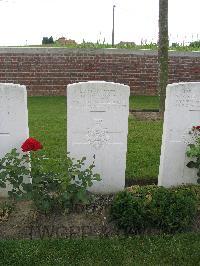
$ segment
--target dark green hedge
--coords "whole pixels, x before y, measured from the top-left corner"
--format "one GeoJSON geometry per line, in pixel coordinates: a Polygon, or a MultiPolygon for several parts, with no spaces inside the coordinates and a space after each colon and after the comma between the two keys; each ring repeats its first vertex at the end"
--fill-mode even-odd
{"type": "Polygon", "coordinates": [[[116,195],[111,208],[111,216],[120,229],[124,229],[128,233],[136,233],[151,228],[160,229],[165,232],[180,232],[189,229],[192,225],[196,215],[199,203],[200,206],[200,186],[194,186],[183,186],[175,188],[167,188],[155,186],[142,186],[144,187],[136,186],[130,187],[116,195]]]}

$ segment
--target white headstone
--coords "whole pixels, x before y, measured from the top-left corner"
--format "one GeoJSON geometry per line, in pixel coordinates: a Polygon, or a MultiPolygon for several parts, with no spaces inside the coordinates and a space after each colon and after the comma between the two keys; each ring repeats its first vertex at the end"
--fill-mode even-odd
{"type": "Polygon", "coordinates": [[[87,166],[92,163],[94,154],[95,156],[95,172],[100,174],[102,181],[96,181],[89,190],[95,193],[110,193],[119,191],[123,189],[125,185],[125,177],[126,159],[127,143],[128,125],[129,103],[129,98],[130,90],[129,86],[110,82],[98,81],[89,81],[91,82],[86,82],[68,85],[67,90],[67,108],[68,112],[67,117],[67,147],[72,157],[79,159],[85,155],[87,159],[87,166]]]}
{"type": "Polygon", "coordinates": [[[165,108],[164,121],[162,142],[160,164],[158,181],[158,185],[167,187],[190,183],[197,183],[196,173],[195,169],[188,168],[186,165],[189,160],[186,155],[187,145],[190,138],[189,136],[189,132],[192,128],[194,126],[200,125],[200,82],[191,82],[189,83],[182,83],[172,84],[167,86],[165,108]]]}
{"type": "MultiPolygon", "coordinates": [[[[20,151],[21,144],[29,137],[28,121],[27,100],[27,96],[26,87],[24,86],[12,84],[0,83],[0,159],[7,153],[11,151],[11,149],[16,148],[20,151]]],[[[0,189],[0,197],[7,196],[7,191],[9,187],[8,185],[6,189],[0,189]]]]}

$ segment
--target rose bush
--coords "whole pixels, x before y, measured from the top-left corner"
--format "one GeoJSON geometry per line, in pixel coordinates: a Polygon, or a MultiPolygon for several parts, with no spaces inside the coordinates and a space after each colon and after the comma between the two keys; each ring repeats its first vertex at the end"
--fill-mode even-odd
{"type": "Polygon", "coordinates": [[[190,137],[191,141],[192,142],[188,143],[188,148],[186,152],[187,157],[193,159],[187,163],[187,167],[190,168],[196,168],[197,170],[197,183],[200,183],[200,127],[199,125],[197,126],[193,126],[191,130],[189,132],[190,137]]]}
{"type": "Polygon", "coordinates": [[[99,174],[93,174],[94,162],[86,168],[85,165],[85,157],[79,160],[77,160],[70,158],[68,153],[63,158],[55,158],[48,154],[44,151],[41,143],[33,138],[29,138],[22,144],[21,148],[24,153],[20,153],[15,149],[5,155],[0,161],[0,187],[5,188],[8,181],[13,186],[8,192],[9,196],[15,199],[28,199],[32,200],[39,211],[48,212],[52,210],[65,209],[72,210],[76,204],[84,204],[89,200],[89,196],[87,189],[92,186],[93,181],[101,181],[99,174]],[[29,179],[33,182],[24,182],[24,176],[29,179]],[[26,166],[31,164],[31,168],[26,166]]]}

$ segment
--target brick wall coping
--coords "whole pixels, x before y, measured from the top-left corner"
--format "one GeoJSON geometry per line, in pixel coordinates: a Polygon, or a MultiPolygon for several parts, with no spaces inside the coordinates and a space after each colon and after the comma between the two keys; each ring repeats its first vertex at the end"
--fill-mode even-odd
{"type": "MultiPolygon", "coordinates": [[[[143,55],[150,56],[157,56],[157,51],[145,49],[143,50],[121,49],[111,48],[102,49],[76,48],[63,48],[47,47],[49,48],[43,47],[0,47],[0,54],[53,54],[83,54],[100,55],[104,54],[109,55],[115,55],[113,54],[122,55],[132,55],[145,56],[143,55]]],[[[169,56],[176,57],[200,57],[200,51],[185,52],[175,51],[169,51],[169,56]]]]}

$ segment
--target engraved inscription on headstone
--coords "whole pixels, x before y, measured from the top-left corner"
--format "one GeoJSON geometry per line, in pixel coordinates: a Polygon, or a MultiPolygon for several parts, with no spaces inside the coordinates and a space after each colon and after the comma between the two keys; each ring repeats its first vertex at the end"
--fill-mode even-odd
{"type": "Polygon", "coordinates": [[[92,112],[105,112],[105,111],[110,109],[111,108],[115,108],[116,110],[121,109],[122,109],[124,105],[126,105],[124,98],[119,96],[124,94],[121,92],[116,93],[116,90],[112,88],[102,88],[100,91],[98,88],[94,87],[95,88],[88,88],[87,90],[83,89],[77,90],[74,93],[74,99],[72,100],[75,107],[74,108],[86,110],[88,110],[92,112]]]}
{"type": "Polygon", "coordinates": [[[186,155],[186,152],[188,143],[193,142],[190,136],[189,132],[193,126],[200,125],[200,82],[191,82],[189,83],[182,83],[172,84],[167,86],[167,91],[165,107],[164,121],[162,142],[160,162],[159,175],[158,180],[158,184],[168,187],[171,186],[197,182],[196,173],[195,169],[189,169],[186,165],[189,160],[186,155]]]}
{"type": "MultiPolygon", "coordinates": [[[[22,150],[20,148],[22,144],[29,136],[28,123],[27,98],[26,87],[18,85],[12,84],[0,83],[0,159],[7,153],[11,151],[11,149],[16,148],[20,151],[22,150]]],[[[0,189],[0,197],[6,197],[10,185],[8,185],[6,189],[0,189]]]]}
{"type": "Polygon", "coordinates": [[[101,175],[102,181],[98,182],[94,182],[91,191],[99,193],[109,193],[118,191],[124,188],[125,182],[126,153],[127,147],[128,122],[129,104],[129,97],[130,91],[129,86],[108,82],[93,81],[95,82],[87,82],[68,85],[67,90],[67,148],[72,157],[79,159],[84,156],[86,156],[88,165],[92,163],[94,156],[95,158],[95,172],[101,175]]]}

